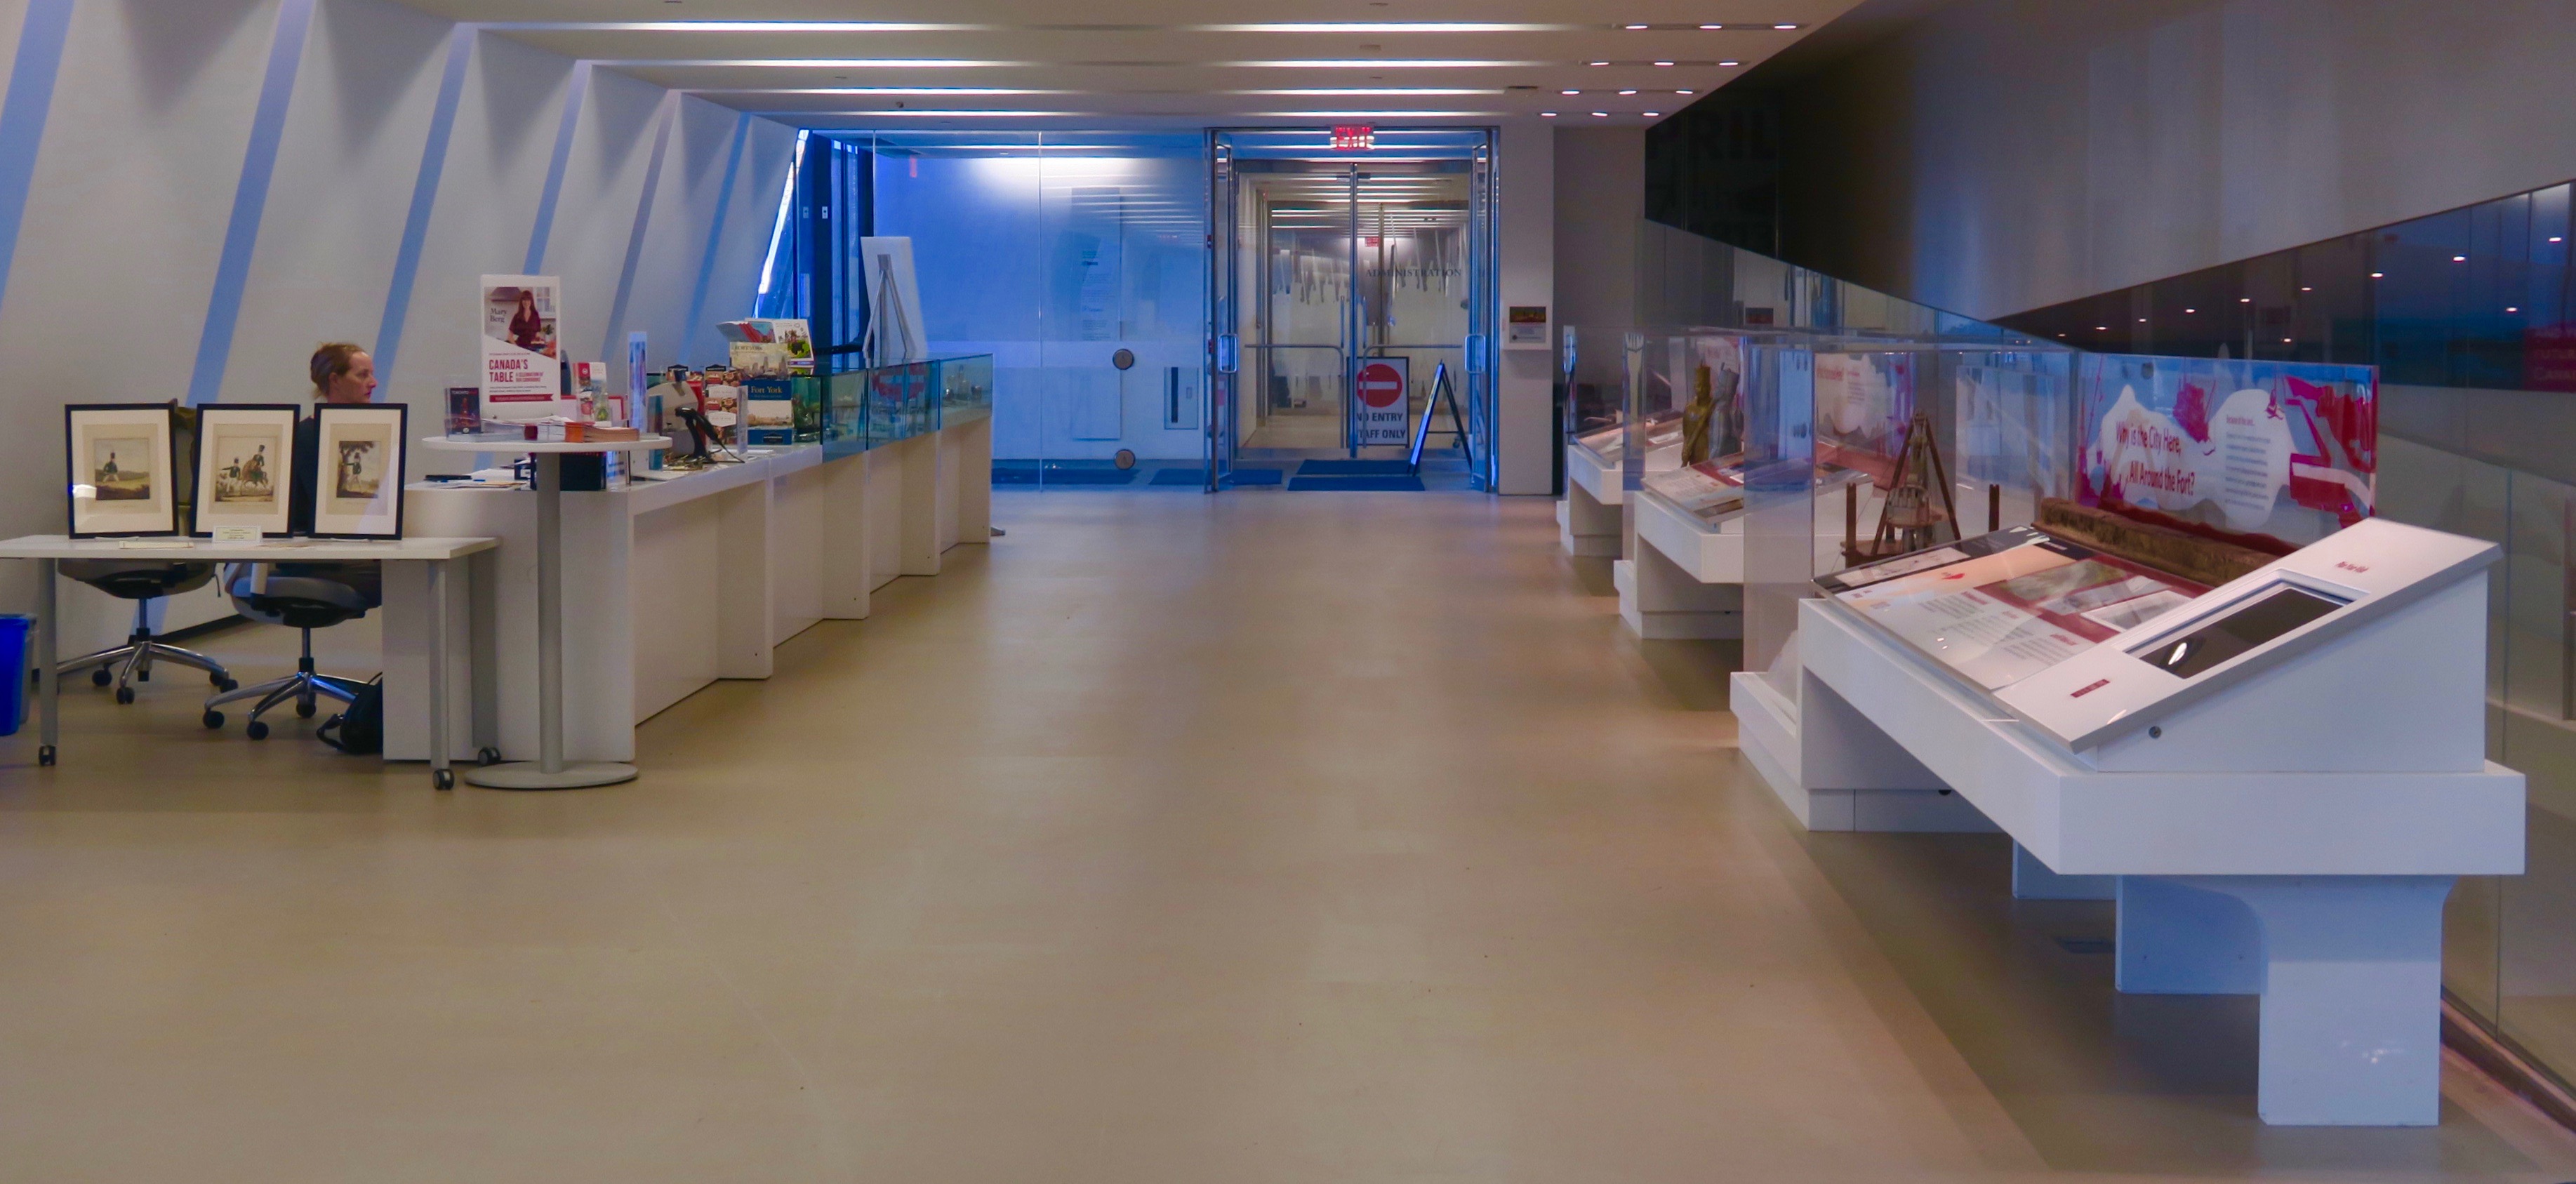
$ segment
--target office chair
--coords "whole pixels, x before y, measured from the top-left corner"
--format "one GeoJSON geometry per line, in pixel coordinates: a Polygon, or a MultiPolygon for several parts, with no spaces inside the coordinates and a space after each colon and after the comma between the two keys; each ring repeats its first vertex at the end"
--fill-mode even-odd
{"type": "Polygon", "coordinates": [[[374,593],[374,565],[304,564],[288,565],[289,574],[280,573],[269,563],[237,563],[226,568],[226,590],[239,613],[253,620],[295,628],[301,632],[300,658],[295,673],[252,686],[227,689],[208,700],[202,722],[209,729],[220,729],[226,721],[221,706],[241,700],[256,699],[244,729],[250,740],[266,739],[271,729],[260,717],[272,708],[291,702],[298,717],[313,718],[322,697],[349,704],[368,680],[317,674],[312,653],[312,631],[359,618],[380,604],[380,593],[374,593]],[[364,573],[336,571],[343,566],[367,568],[364,573]]]}
{"type": "Polygon", "coordinates": [[[58,678],[89,669],[93,686],[116,685],[115,700],[126,705],[135,701],[134,683],[148,681],[156,660],[200,669],[220,691],[230,691],[239,685],[221,664],[207,655],[158,640],[153,634],[148,611],[152,599],[195,590],[208,583],[216,571],[213,563],[136,559],[62,560],[59,573],[119,598],[136,601],[133,629],[126,644],[58,664],[58,678]]]}

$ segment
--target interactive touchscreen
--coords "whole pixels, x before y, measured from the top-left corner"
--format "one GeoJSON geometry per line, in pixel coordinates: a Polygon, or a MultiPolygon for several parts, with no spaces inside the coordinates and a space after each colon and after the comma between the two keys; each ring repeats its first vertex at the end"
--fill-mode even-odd
{"type": "Polygon", "coordinates": [[[2137,652],[2136,657],[2179,678],[2191,678],[2320,618],[2348,602],[2284,583],[2176,639],[2137,652]]]}

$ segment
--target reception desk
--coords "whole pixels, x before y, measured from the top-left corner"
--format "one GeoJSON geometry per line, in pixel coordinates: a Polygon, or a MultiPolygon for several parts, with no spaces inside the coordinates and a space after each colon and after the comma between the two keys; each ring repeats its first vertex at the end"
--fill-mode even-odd
{"type": "MultiPolygon", "coordinates": [[[[669,479],[636,478],[624,489],[563,495],[565,756],[578,761],[632,761],[635,725],[720,678],[767,678],[776,645],[822,620],[865,618],[872,592],[901,575],[936,575],[949,548],[990,538],[990,419],[981,417],[862,451],[807,445],[753,451],[750,459],[669,479]]],[[[537,745],[536,498],[528,491],[416,482],[406,490],[407,533],[495,537],[502,544],[467,596],[454,598],[449,610],[459,622],[478,605],[490,613],[489,652],[464,654],[473,673],[451,689],[451,708],[513,760],[534,755],[537,745]]],[[[426,652],[387,644],[387,758],[428,758],[426,652]]],[[[427,581],[389,572],[385,587],[388,619],[429,611],[427,581]]]]}

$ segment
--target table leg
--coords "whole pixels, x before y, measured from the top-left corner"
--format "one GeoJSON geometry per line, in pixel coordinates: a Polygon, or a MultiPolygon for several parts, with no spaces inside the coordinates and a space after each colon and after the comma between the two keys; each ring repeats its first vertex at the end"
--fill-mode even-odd
{"type": "Polygon", "coordinates": [[[37,654],[40,725],[39,766],[53,766],[56,762],[59,737],[59,709],[57,663],[58,636],[57,561],[47,558],[38,562],[38,602],[37,654]]]}
{"type": "Polygon", "coordinates": [[[562,701],[563,696],[561,562],[561,453],[537,453],[532,457],[538,522],[538,632],[540,761],[493,766],[467,772],[466,780],[479,786],[510,789],[570,789],[612,784],[634,779],[639,771],[630,764],[600,762],[566,763],[564,752],[562,701]]]}
{"type": "Polygon", "coordinates": [[[427,626],[430,760],[434,787],[441,791],[453,790],[454,775],[450,768],[452,741],[449,732],[449,686],[450,660],[447,630],[449,607],[449,560],[435,560],[428,563],[429,609],[427,626]]]}

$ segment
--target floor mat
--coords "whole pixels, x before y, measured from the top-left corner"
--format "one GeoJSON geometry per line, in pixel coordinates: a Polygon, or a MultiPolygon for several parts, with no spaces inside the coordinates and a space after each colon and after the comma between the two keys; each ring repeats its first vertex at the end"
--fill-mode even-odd
{"type": "MultiPolygon", "coordinates": [[[[1284,476],[1282,470],[1271,468],[1238,468],[1231,470],[1224,483],[1230,487],[1276,486],[1282,483],[1284,476]]],[[[1205,486],[1205,469],[1192,469],[1165,468],[1156,471],[1148,484],[1157,486],[1205,486]]]]}
{"type": "Polygon", "coordinates": [[[1028,467],[995,467],[992,478],[995,485],[1088,485],[1103,486],[1132,484],[1137,474],[1134,470],[1098,469],[1040,469],[1028,467]]]}
{"type": "Polygon", "coordinates": [[[1393,491],[1420,492],[1426,489],[1419,477],[1408,475],[1335,475],[1307,476],[1302,473],[1289,481],[1287,486],[1290,491],[1393,491]]]}
{"type": "Polygon", "coordinates": [[[1408,462],[1400,460],[1361,460],[1334,459],[1303,461],[1298,470],[1298,476],[1411,476],[1413,471],[1408,462]]]}

